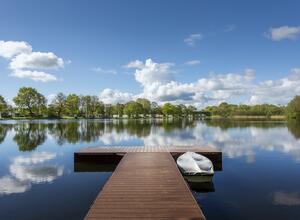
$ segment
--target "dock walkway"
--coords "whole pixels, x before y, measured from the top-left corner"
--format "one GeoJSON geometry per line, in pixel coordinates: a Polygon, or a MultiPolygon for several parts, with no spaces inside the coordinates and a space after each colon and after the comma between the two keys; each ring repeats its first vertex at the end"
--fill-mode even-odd
{"type": "MultiPolygon", "coordinates": [[[[85,218],[86,220],[107,219],[186,219],[201,220],[205,219],[203,214],[187,185],[170,153],[163,150],[160,152],[145,152],[129,152],[135,149],[131,147],[122,158],[116,169],[95,200],[85,218]]],[[[102,153],[105,149],[98,150],[102,153]]],[[[94,148],[91,152],[96,153],[94,148]]],[[[113,152],[111,147],[109,152],[113,152]]],[[[85,148],[84,152],[88,152],[85,148]]]]}
{"type": "Polygon", "coordinates": [[[138,153],[151,152],[166,152],[170,153],[175,160],[179,156],[188,151],[192,151],[203,155],[210,159],[213,162],[215,170],[222,170],[222,152],[216,149],[211,147],[197,146],[113,146],[109,147],[105,146],[100,146],[98,147],[90,147],[84,148],[74,153],[75,158],[75,162],[100,162],[105,163],[118,164],[124,155],[127,153],[140,152],[138,153]]]}

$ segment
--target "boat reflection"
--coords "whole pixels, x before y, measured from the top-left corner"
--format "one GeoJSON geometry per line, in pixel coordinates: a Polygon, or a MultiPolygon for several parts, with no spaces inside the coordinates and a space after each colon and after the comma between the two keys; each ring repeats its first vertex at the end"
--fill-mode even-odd
{"type": "MultiPolygon", "coordinates": [[[[100,157],[96,155],[93,158],[90,154],[88,157],[74,157],[74,172],[114,172],[114,171],[124,155],[118,154],[107,154],[100,157]]],[[[187,183],[192,192],[201,193],[215,192],[215,186],[214,188],[213,178],[205,176],[198,176],[197,179],[190,178],[190,176],[183,175],[183,177],[187,183]]],[[[216,164],[215,160],[214,163],[215,171],[222,171],[222,160],[218,160],[216,164]]]]}
{"type": "Polygon", "coordinates": [[[74,172],[113,172],[116,168],[118,164],[119,163],[109,163],[85,162],[75,162],[74,165],[74,172]]]}
{"type": "Polygon", "coordinates": [[[197,193],[202,193],[215,192],[215,189],[214,184],[212,180],[207,182],[195,182],[186,180],[191,190],[197,193]]]}

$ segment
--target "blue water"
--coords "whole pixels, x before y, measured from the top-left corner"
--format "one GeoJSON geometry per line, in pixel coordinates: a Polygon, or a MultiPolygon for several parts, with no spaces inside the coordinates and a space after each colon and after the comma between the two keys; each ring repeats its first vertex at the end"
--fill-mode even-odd
{"type": "Polygon", "coordinates": [[[213,192],[193,192],[207,219],[300,219],[300,126],[296,123],[261,121],[149,121],[134,120],[128,121],[110,120],[106,121],[100,120],[48,121],[0,121],[0,218],[5,220],[14,219],[82,219],[96,196],[110,176],[111,172],[74,172],[74,162],[73,153],[82,147],[91,146],[141,145],[206,145],[215,147],[223,151],[223,169],[215,174],[213,181],[213,192]]]}

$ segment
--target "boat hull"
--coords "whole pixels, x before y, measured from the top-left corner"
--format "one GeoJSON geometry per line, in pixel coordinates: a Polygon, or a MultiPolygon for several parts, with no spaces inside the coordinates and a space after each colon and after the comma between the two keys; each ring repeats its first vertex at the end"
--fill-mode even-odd
{"type": "Polygon", "coordinates": [[[213,178],[213,175],[184,175],[184,179],[185,179],[189,182],[195,182],[200,183],[211,182],[213,178]]]}

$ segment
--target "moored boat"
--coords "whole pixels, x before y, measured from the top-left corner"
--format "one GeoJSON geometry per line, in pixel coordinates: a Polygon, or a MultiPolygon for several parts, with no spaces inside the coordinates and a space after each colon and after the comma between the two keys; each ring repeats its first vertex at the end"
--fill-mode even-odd
{"type": "Polygon", "coordinates": [[[209,182],[211,181],[214,174],[214,171],[212,162],[206,157],[202,155],[192,152],[186,152],[177,158],[177,164],[179,168],[183,174],[185,178],[186,179],[190,182],[209,182]]]}

